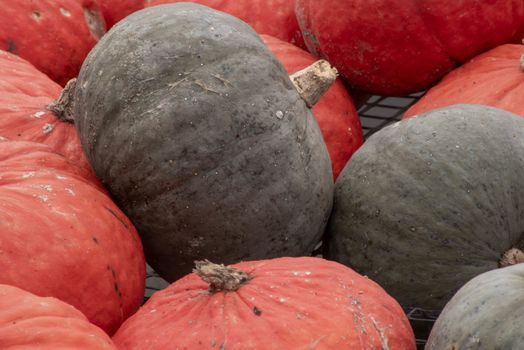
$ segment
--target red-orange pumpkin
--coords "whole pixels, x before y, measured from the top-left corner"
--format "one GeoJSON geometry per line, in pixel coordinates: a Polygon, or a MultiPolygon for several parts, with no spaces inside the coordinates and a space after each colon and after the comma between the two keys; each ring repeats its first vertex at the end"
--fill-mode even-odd
{"type": "Polygon", "coordinates": [[[109,29],[115,24],[122,19],[128,15],[143,8],[144,8],[146,2],[149,2],[149,0],[93,0],[98,3],[106,24],[107,28],[109,29]]]}
{"type": "Polygon", "coordinates": [[[404,118],[414,116],[438,108],[460,103],[490,105],[524,116],[524,67],[521,58],[524,53],[524,45],[507,44],[500,46],[474,58],[464,65],[448,74],[441,82],[431,89],[414,105],[407,111],[404,118]]]}
{"type": "Polygon", "coordinates": [[[62,88],[26,61],[12,54],[0,50],[0,136],[13,140],[33,141],[47,144],[56,152],[63,155],[82,169],[84,176],[94,183],[99,182],[87,160],[79,141],[77,133],[73,124],[59,118],[55,113],[51,112],[48,108],[60,95],[62,88]]]}
{"type": "Polygon", "coordinates": [[[245,262],[233,265],[234,269],[207,263],[197,263],[197,272],[207,283],[196,274],[189,275],[158,292],[133,316],[124,323],[113,339],[118,348],[129,350],[204,349],[254,350],[293,349],[375,349],[408,350],[415,349],[415,342],[412,330],[400,306],[376,283],[337,263],[317,258],[303,257],[245,262]]]}
{"type": "MultiPolygon", "coordinates": [[[[249,24],[260,34],[267,34],[288,42],[303,48],[306,47],[298,24],[294,9],[295,5],[295,0],[190,0],[192,2],[213,8],[220,11],[228,13],[239,18],[249,24]]],[[[183,2],[185,0],[145,0],[147,7],[170,3],[183,2]]]]}
{"type": "Polygon", "coordinates": [[[52,297],[40,297],[18,288],[7,285],[0,285],[0,349],[5,350],[34,349],[43,350],[69,349],[82,350],[113,350],[117,349],[108,335],[99,328],[89,322],[83,314],[72,306],[52,297]]]}
{"type": "MultiPolygon", "coordinates": [[[[331,158],[333,174],[335,180],[342,170],[353,153],[362,145],[363,137],[361,123],[352,101],[341,80],[339,78],[322,97],[312,109],[314,115],[320,127],[331,158]]],[[[312,64],[317,60],[309,53],[293,45],[273,37],[266,35],[260,35],[265,43],[280,61],[290,75],[312,64]]]]}
{"type": "Polygon", "coordinates": [[[513,43],[522,44],[524,40],[524,21],[514,36],[511,41],[513,43]]]}
{"type": "Polygon", "coordinates": [[[0,144],[0,283],[13,285],[42,296],[53,296],[71,304],[84,313],[89,320],[110,334],[114,332],[125,319],[136,311],[142,301],[144,288],[145,266],[142,247],[136,231],[131,223],[106,194],[95,187],[81,176],[81,171],[61,156],[52,152],[48,146],[39,143],[3,140],[0,144]]]}
{"type": "Polygon", "coordinates": [[[8,51],[24,58],[61,85],[65,85],[68,80],[76,76],[84,59],[97,40],[104,33],[105,28],[97,9],[91,5],[87,7],[87,1],[71,0],[0,0],[0,50],[8,51]]]}
{"type": "Polygon", "coordinates": [[[453,68],[480,53],[509,41],[524,21],[524,2],[520,0],[492,0],[488,1],[470,0],[453,1],[447,0],[404,1],[378,0],[297,0],[297,16],[307,44],[310,50],[325,58],[338,68],[354,87],[374,93],[386,95],[402,95],[427,89],[453,68]]]}

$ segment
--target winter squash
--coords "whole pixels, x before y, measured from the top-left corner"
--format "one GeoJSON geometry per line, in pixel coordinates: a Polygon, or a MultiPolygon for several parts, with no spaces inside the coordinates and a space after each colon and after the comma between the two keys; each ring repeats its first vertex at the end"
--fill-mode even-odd
{"type": "MultiPolygon", "coordinates": [[[[293,256],[310,254],[324,230],[331,206],[333,184],[330,159],[318,125],[282,66],[248,25],[231,16],[197,4],[181,3],[151,7],[134,13],[123,20],[102,38],[86,59],[78,79],[74,106],[75,122],[83,147],[96,173],[108,187],[119,205],[135,224],[142,237],[147,258],[152,267],[166,279],[171,281],[190,272],[194,259],[211,258],[221,263],[288,255],[293,256]]],[[[323,66],[316,73],[329,75],[329,67],[323,66]]]]}
{"type": "Polygon", "coordinates": [[[405,307],[439,311],[460,287],[476,275],[497,268],[504,254],[514,248],[522,249],[524,226],[524,187],[522,183],[524,168],[524,119],[514,114],[492,107],[477,105],[455,105],[429,112],[417,118],[407,119],[381,130],[368,139],[352,158],[337,180],[333,212],[327,232],[325,256],[343,263],[372,278],[405,307]]]}
{"type": "MultiPolygon", "coordinates": [[[[337,80],[312,109],[312,111],[321,129],[331,160],[334,180],[338,176],[351,156],[362,143],[363,139],[361,123],[352,101],[341,80],[337,80]]],[[[316,59],[309,53],[293,45],[273,37],[266,35],[260,35],[264,42],[284,66],[290,75],[314,63],[316,59]]]]}
{"type": "Polygon", "coordinates": [[[2,10],[0,14],[0,50],[11,52],[29,61],[59,84],[65,85],[68,80],[76,76],[85,57],[97,40],[105,31],[105,26],[96,7],[82,7],[79,0],[41,0],[37,1],[27,0],[0,0],[0,6],[2,10]]]}
{"type": "Polygon", "coordinates": [[[106,25],[108,30],[115,24],[122,19],[128,15],[143,8],[149,0],[94,0],[97,2],[101,12],[105,20],[106,25]]]}
{"type": "Polygon", "coordinates": [[[137,310],[143,299],[145,271],[143,252],[139,238],[132,224],[107,195],[83,178],[80,170],[45,145],[33,142],[11,141],[1,141],[0,146],[0,269],[0,283],[13,285],[41,296],[52,296],[69,303],[84,313],[89,320],[111,335],[124,320],[137,310]]]}
{"type": "Polygon", "coordinates": [[[93,350],[117,350],[112,341],[101,329],[90,323],[82,313],[73,307],[55,298],[47,297],[40,297],[15,287],[7,285],[0,285],[0,342],[2,350],[29,349],[49,350],[62,349],[93,350]]]}
{"type": "Polygon", "coordinates": [[[474,58],[464,65],[448,74],[442,81],[431,89],[415,104],[405,113],[405,118],[413,116],[435,109],[459,103],[480,104],[493,106],[524,116],[524,92],[521,87],[524,82],[524,64],[521,58],[524,54],[524,45],[507,44],[500,46],[474,58]]]}
{"type": "MultiPolygon", "coordinates": [[[[247,23],[255,29],[258,33],[267,34],[282,40],[293,44],[302,48],[306,47],[299,27],[295,13],[295,0],[237,0],[233,1],[229,0],[193,0],[192,2],[207,6],[220,11],[228,13],[239,18],[247,23]]],[[[161,4],[184,2],[181,0],[146,0],[146,6],[155,6],[161,4]]]]}
{"type": "Polygon", "coordinates": [[[94,183],[99,183],[86,158],[73,124],[62,116],[50,110],[53,104],[61,94],[62,88],[26,61],[12,54],[0,50],[0,136],[13,140],[33,141],[47,144],[56,152],[64,156],[81,168],[84,176],[94,183]]]}
{"type": "Polygon", "coordinates": [[[406,350],[415,349],[415,340],[407,319],[399,305],[374,282],[337,263],[311,257],[303,257],[244,262],[226,267],[206,262],[197,262],[196,272],[185,277],[165,289],[154,294],[138,312],[126,321],[112,339],[119,348],[131,350],[140,349],[161,350],[174,348],[183,349],[314,349],[375,349],[406,350]]]}
{"type": "Polygon", "coordinates": [[[354,87],[372,93],[384,95],[403,95],[425,90],[435,83],[452,69],[476,55],[509,41],[524,20],[524,3],[520,0],[508,0],[480,1],[475,0],[455,1],[442,0],[408,1],[397,2],[393,9],[390,1],[346,0],[297,0],[297,17],[307,45],[310,51],[330,61],[354,87]]]}
{"type": "Polygon", "coordinates": [[[523,44],[524,38],[524,23],[523,23],[512,38],[511,42],[517,44],[523,44]]]}
{"type": "MultiPolygon", "coordinates": [[[[524,301],[521,291],[524,284],[524,264],[516,265],[486,272],[474,278],[461,288],[446,305],[436,322],[432,330],[425,350],[452,349],[482,349],[517,349],[524,344],[524,336],[520,326],[524,320],[521,306],[524,301]]],[[[520,252],[520,263],[524,255],[520,252]]]]}

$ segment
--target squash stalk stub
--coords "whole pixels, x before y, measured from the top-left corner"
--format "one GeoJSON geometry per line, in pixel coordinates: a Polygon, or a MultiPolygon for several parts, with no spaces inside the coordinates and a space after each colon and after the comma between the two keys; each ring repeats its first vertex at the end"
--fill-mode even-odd
{"type": "Polygon", "coordinates": [[[523,252],[519,249],[515,248],[511,248],[503,254],[502,258],[499,262],[500,267],[505,267],[518,264],[524,262],[524,252],[523,252]]]}
{"type": "Polygon", "coordinates": [[[521,55],[520,58],[520,68],[523,72],[524,70],[524,55],[521,55]]]}
{"type": "Polygon", "coordinates": [[[100,39],[106,32],[106,23],[104,19],[102,14],[96,9],[87,8],[83,8],[84,19],[86,24],[88,27],[90,32],[95,38],[100,39]]]}
{"type": "Polygon", "coordinates": [[[74,123],[73,103],[74,99],[74,95],[76,87],[76,78],[72,78],[74,79],[69,80],[57,100],[48,106],[48,109],[54,113],[60,121],[74,123]]]}
{"type": "Polygon", "coordinates": [[[215,264],[207,260],[195,261],[195,267],[192,272],[196,273],[204,281],[210,285],[209,291],[213,293],[219,291],[237,291],[240,287],[251,279],[249,275],[245,272],[235,268],[225,266],[222,264],[215,264]]]}
{"type": "Polygon", "coordinates": [[[309,108],[312,108],[329,88],[336,79],[338,75],[338,71],[331,64],[325,60],[319,60],[311,65],[291,75],[290,78],[297,90],[299,94],[309,108]]]}

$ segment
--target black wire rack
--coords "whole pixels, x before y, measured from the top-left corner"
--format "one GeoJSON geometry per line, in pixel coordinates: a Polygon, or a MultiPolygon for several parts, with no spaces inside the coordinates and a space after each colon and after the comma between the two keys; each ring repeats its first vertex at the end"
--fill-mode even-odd
{"type": "Polygon", "coordinates": [[[371,96],[358,110],[365,138],[370,136],[377,131],[390,124],[400,120],[407,109],[417,102],[424,92],[421,92],[403,97],[395,97],[371,96]]]}
{"type": "MultiPolygon", "coordinates": [[[[417,102],[417,100],[425,93],[422,92],[402,97],[373,96],[369,97],[367,101],[358,108],[358,114],[359,114],[365,139],[384,127],[400,120],[407,109],[417,102]]],[[[438,315],[436,312],[414,308],[405,310],[407,316],[417,336],[417,349],[423,350],[426,340],[433,325],[438,315]]],[[[153,293],[168,286],[168,283],[157,274],[151,267],[147,266],[146,277],[146,287],[144,297],[144,302],[148,300],[153,293]]]]}

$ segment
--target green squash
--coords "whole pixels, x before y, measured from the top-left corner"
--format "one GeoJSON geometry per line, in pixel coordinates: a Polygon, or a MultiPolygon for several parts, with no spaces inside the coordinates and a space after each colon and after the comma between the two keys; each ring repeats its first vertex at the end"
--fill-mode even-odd
{"type": "Polygon", "coordinates": [[[461,286],[476,275],[500,267],[504,253],[512,248],[523,249],[524,242],[524,118],[495,108],[477,105],[456,105],[430,112],[417,118],[405,120],[385,128],[373,135],[356,153],[344,169],[336,184],[334,207],[327,234],[325,256],[343,263],[368,276],[382,286],[407,309],[419,308],[438,312],[461,286]]]}
{"type": "Polygon", "coordinates": [[[166,279],[172,281],[190,272],[194,261],[206,258],[225,264],[246,260],[255,260],[281,256],[309,255],[324,231],[332,205],[333,187],[330,160],[317,123],[283,68],[254,31],[245,23],[229,15],[196,4],[180,3],[153,7],[137,12],[120,22],[103,37],[87,58],[78,78],[74,102],[75,121],[82,144],[95,171],[136,226],[142,238],[148,262],[166,279]]]}
{"type": "Polygon", "coordinates": [[[455,349],[482,350],[486,349],[497,350],[519,350],[524,346],[524,333],[522,329],[524,318],[524,264],[512,266],[486,272],[474,278],[463,286],[452,298],[444,308],[433,328],[425,348],[427,350],[444,350],[455,349]]]}

